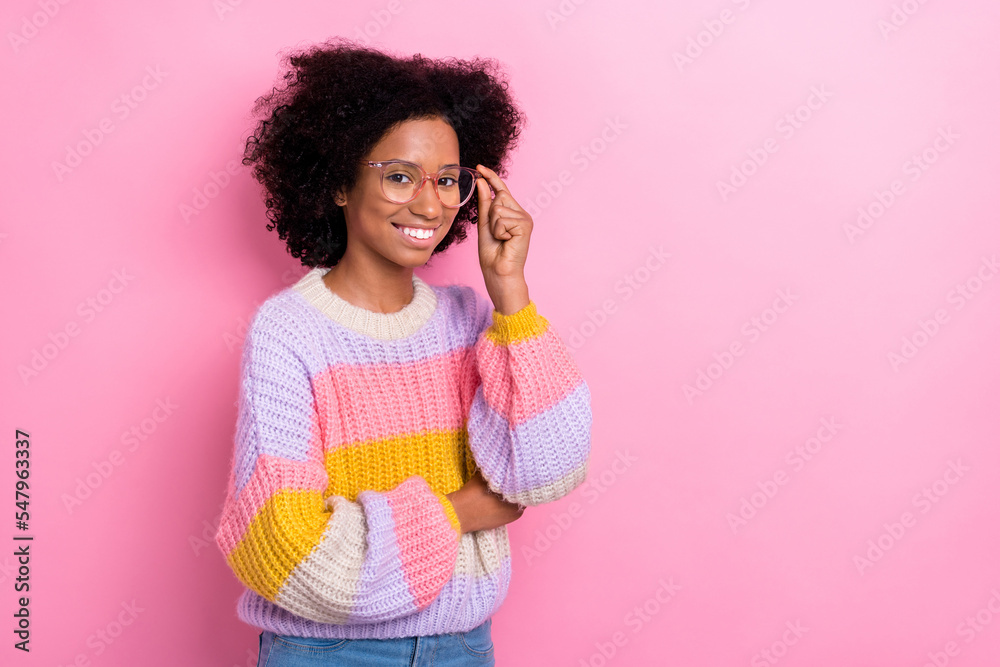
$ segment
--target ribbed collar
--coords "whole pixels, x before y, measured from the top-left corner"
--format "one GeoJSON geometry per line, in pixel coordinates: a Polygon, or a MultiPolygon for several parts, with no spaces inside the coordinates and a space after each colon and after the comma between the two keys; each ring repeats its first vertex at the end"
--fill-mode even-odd
{"type": "Polygon", "coordinates": [[[332,320],[358,333],[378,339],[393,340],[406,337],[418,331],[431,317],[437,307],[437,297],[432,288],[414,273],[412,277],[414,292],[413,299],[399,311],[392,313],[380,313],[367,310],[346,301],[327,287],[322,279],[331,269],[323,267],[314,267],[291,287],[332,320]]]}

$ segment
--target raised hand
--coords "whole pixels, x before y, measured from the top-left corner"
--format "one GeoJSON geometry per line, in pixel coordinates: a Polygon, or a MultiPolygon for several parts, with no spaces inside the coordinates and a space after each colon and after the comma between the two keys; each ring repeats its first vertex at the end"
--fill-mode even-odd
{"type": "Polygon", "coordinates": [[[524,270],[533,223],[531,216],[516,202],[506,185],[494,171],[482,165],[476,165],[483,178],[477,180],[479,218],[477,224],[479,259],[487,289],[496,309],[504,315],[512,314],[529,304],[527,287],[524,277],[524,270]],[[496,196],[491,196],[491,187],[496,196]]]}

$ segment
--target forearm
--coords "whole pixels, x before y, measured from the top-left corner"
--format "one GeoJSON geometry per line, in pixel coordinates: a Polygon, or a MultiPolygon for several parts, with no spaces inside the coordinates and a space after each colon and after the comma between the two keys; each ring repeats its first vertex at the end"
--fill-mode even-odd
{"type": "Polygon", "coordinates": [[[460,533],[464,534],[481,530],[480,517],[471,505],[466,494],[460,490],[446,495],[453,507],[460,524],[460,533]]]}
{"type": "Polygon", "coordinates": [[[476,359],[482,382],[472,402],[468,423],[470,446],[489,486],[509,501],[527,505],[536,505],[558,500],[584,481],[590,448],[591,411],[589,390],[568,350],[533,304],[512,315],[492,314],[492,325],[485,330],[476,345],[476,359]]]}
{"type": "Polygon", "coordinates": [[[485,286],[496,311],[505,316],[513,315],[528,305],[530,301],[527,285],[523,275],[518,275],[500,279],[490,279],[485,286]]]}

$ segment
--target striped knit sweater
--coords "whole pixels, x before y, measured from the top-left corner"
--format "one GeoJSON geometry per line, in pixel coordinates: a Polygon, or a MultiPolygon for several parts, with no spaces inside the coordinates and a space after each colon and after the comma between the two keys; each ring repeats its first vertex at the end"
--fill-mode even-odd
{"type": "Polygon", "coordinates": [[[240,620],[278,634],[331,638],[389,638],[469,631],[493,615],[506,597],[512,573],[510,544],[505,526],[463,534],[447,494],[460,489],[478,467],[491,489],[510,501],[530,506],[556,501],[581,484],[587,475],[592,414],[589,389],[560,338],[532,303],[506,317],[468,286],[432,286],[413,274],[414,299],[397,313],[374,313],[351,304],[328,289],[321,278],[329,269],[318,267],[265,301],[254,315],[243,346],[239,408],[226,501],[216,539],[231,569],[246,588],[236,606],[240,620]]]}

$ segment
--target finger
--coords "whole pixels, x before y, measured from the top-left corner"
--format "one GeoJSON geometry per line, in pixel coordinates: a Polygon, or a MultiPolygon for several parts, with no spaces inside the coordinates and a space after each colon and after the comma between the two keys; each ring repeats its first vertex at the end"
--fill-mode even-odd
{"type": "Polygon", "coordinates": [[[514,232],[523,233],[524,225],[529,221],[524,212],[515,210],[505,206],[496,204],[495,200],[491,207],[490,218],[491,229],[494,233],[495,238],[502,240],[506,240],[511,238],[515,235],[514,232]]]}
{"type": "Polygon", "coordinates": [[[495,203],[502,203],[509,208],[519,211],[524,211],[514,198],[509,189],[496,173],[483,165],[477,165],[480,167],[485,179],[493,188],[496,193],[495,203]]]}
{"type": "Polygon", "coordinates": [[[481,165],[477,165],[477,170],[483,175],[485,179],[497,194],[504,192],[510,193],[509,192],[506,186],[497,174],[492,170],[480,164],[481,165]]]}
{"type": "Polygon", "coordinates": [[[497,219],[501,217],[510,220],[522,220],[526,219],[526,213],[522,210],[494,200],[491,204],[490,214],[492,218],[497,219]]]}
{"type": "Polygon", "coordinates": [[[515,211],[521,213],[525,212],[524,211],[508,192],[503,200],[501,205],[511,211],[515,211]]]}
{"type": "Polygon", "coordinates": [[[476,185],[478,192],[478,217],[477,226],[481,227],[489,218],[491,211],[492,202],[490,188],[484,180],[478,179],[476,185]]]}
{"type": "Polygon", "coordinates": [[[499,241],[504,241],[511,240],[515,236],[514,232],[517,228],[516,222],[508,218],[499,218],[492,222],[492,231],[493,237],[499,241]]]}

